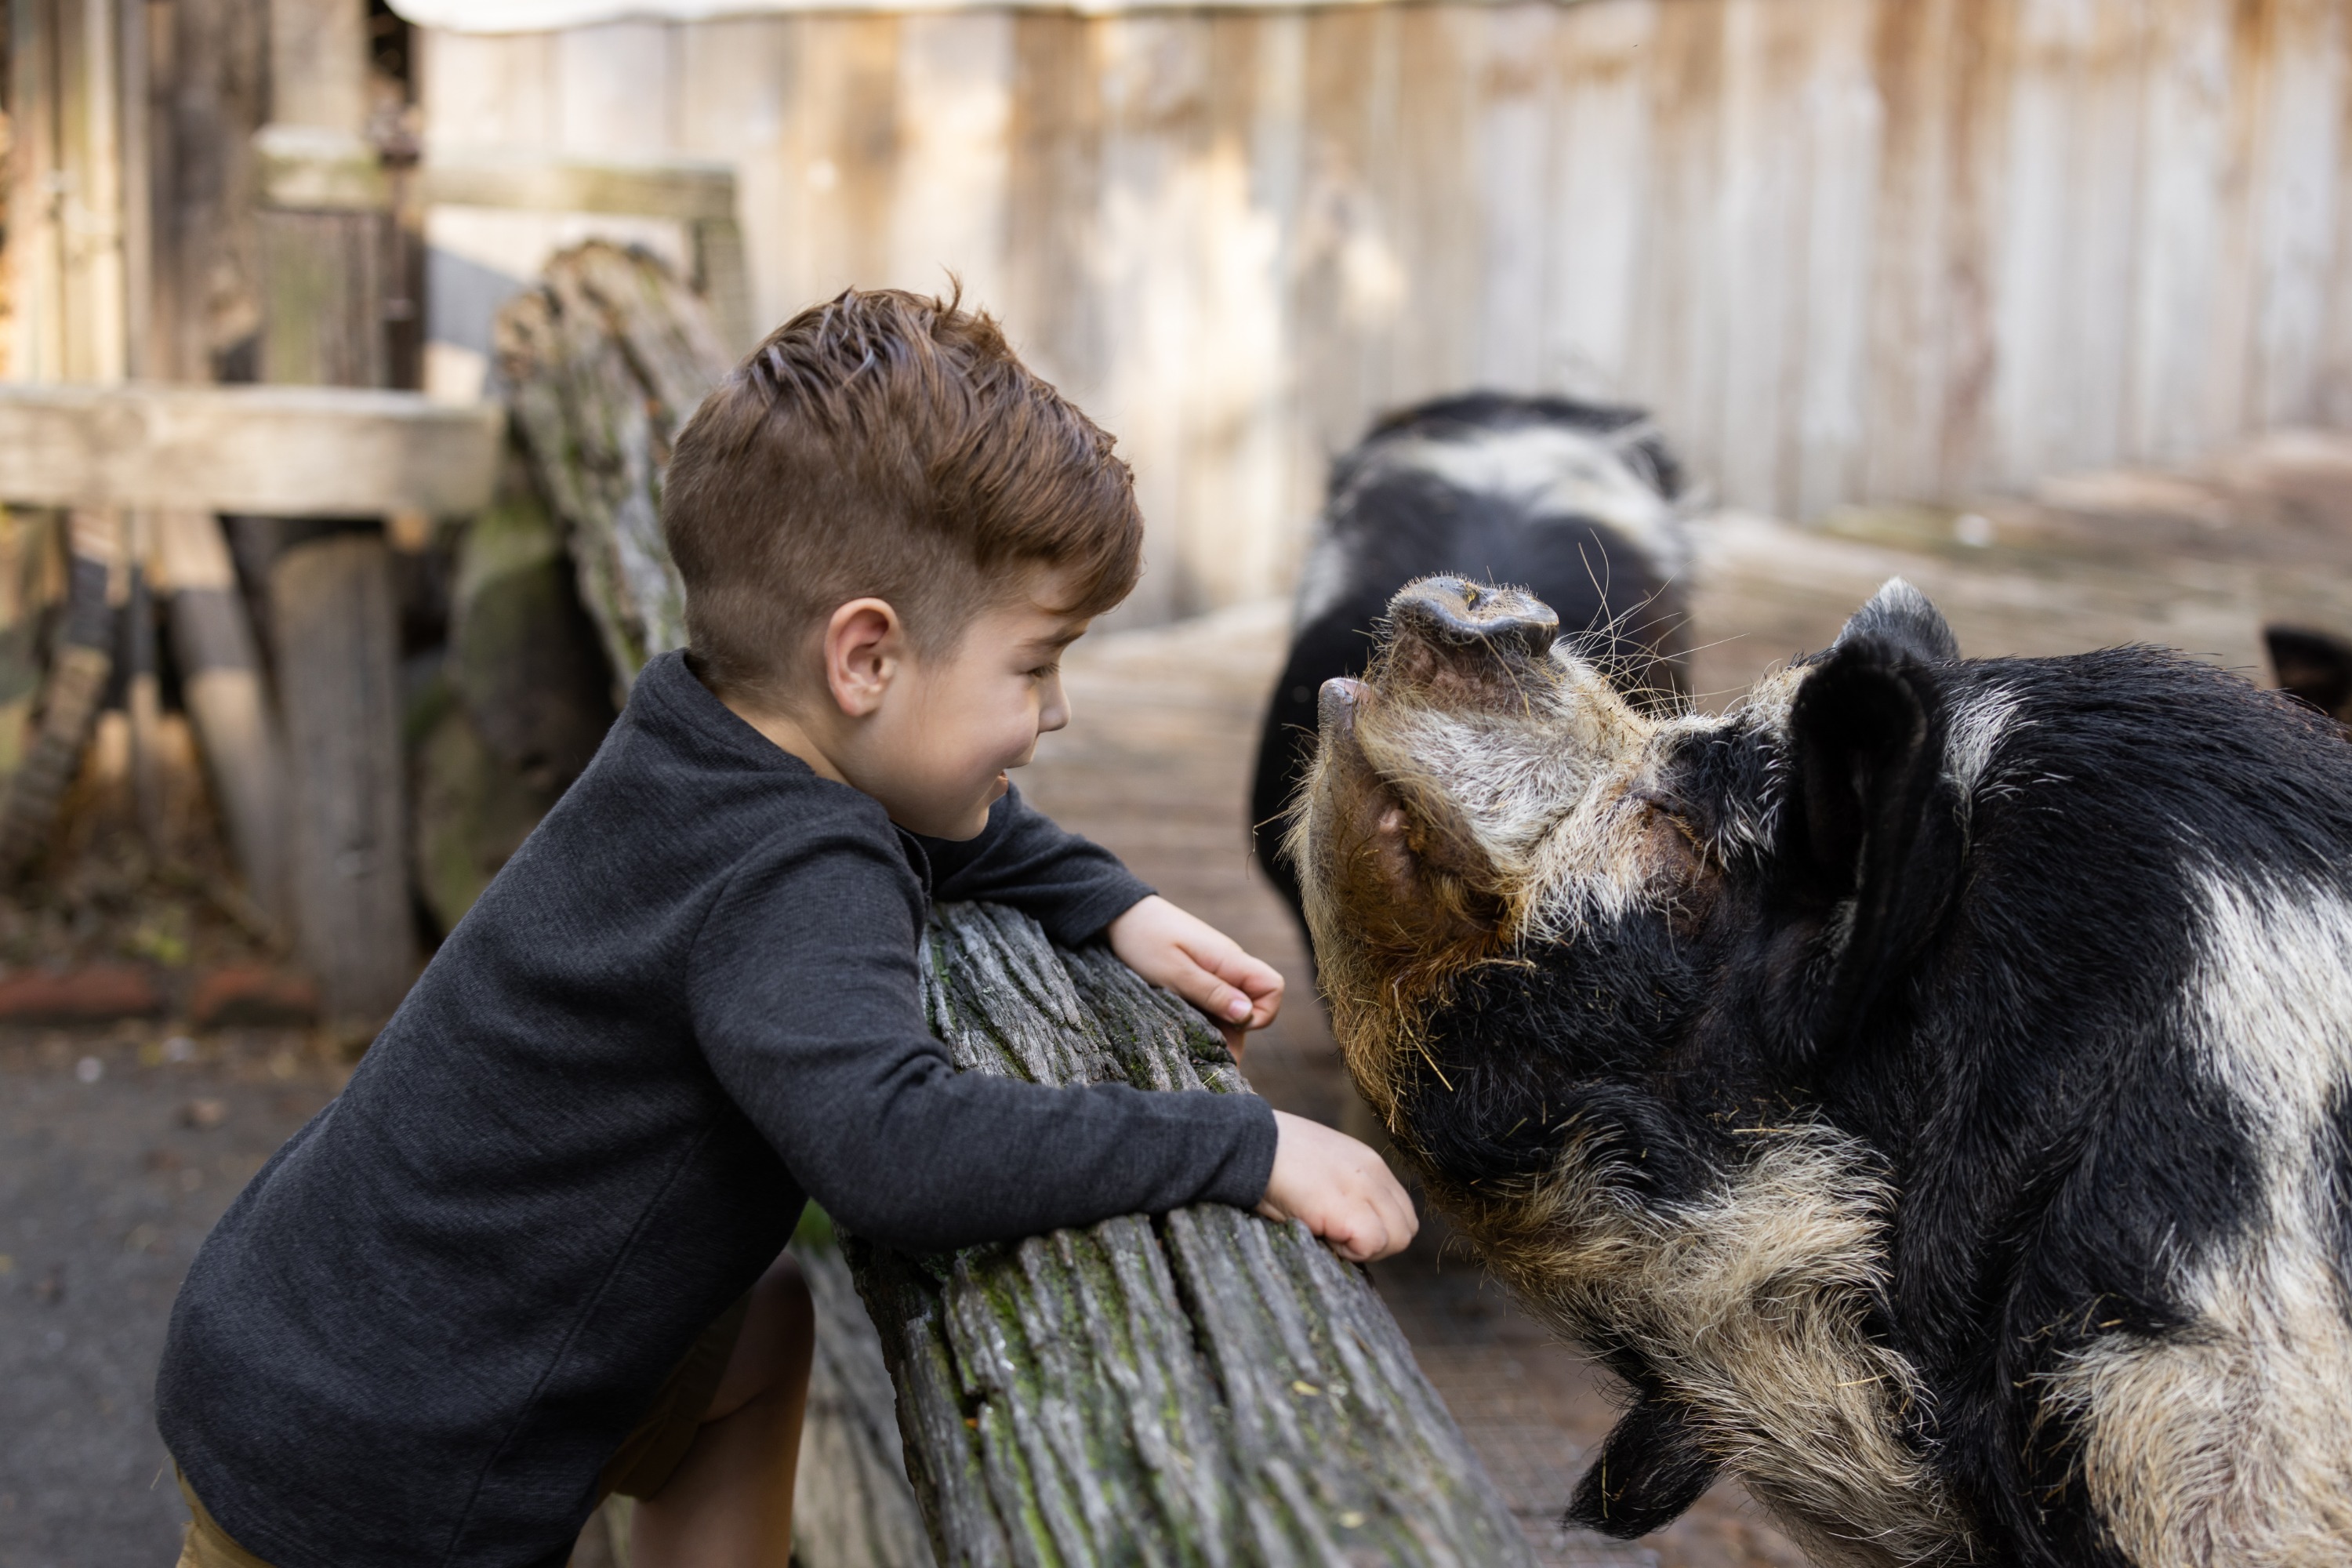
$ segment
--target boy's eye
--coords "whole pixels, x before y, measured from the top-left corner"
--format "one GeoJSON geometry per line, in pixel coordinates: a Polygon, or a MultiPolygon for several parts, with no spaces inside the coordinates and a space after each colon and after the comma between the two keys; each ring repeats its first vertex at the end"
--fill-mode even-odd
{"type": "Polygon", "coordinates": [[[1058,661],[1035,668],[1029,672],[1031,679],[1041,680],[1052,678],[1058,673],[1058,661]]]}

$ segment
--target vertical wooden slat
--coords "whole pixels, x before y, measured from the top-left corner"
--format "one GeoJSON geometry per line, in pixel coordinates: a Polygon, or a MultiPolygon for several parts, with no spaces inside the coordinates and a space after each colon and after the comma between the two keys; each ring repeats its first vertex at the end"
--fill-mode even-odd
{"type": "Polygon", "coordinates": [[[1260,20],[1247,14],[1207,13],[1194,19],[1206,68],[1198,111],[1181,173],[1182,205],[1191,213],[1190,310],[1202,324],[1186,359],[1178,516],[1173,519],[1189,602],[1205,607],[1265,594],[1283,582],[1282,540],[1294,521],[1281,510],[1289,488],[1284,469],[1291,459],[1280,220],[1258,197],[1252,133],[1258,123],[1260,20]]]}
{"type": "Polygon", "coordinates": [[[538,151],[563,148],[560,59],[565,34],[475,35],[419,28],[415,31],[419,96],[432,139],[465,148],[495,147],[538,151]]]}
{"type": "Polygon", "coordinates": [[[1013,83],[1005,191],[1006,231],[1018,239],[1008,247],[1003,283],[1006,321],[1016,345],[1040,373],[1072,388],[1098,384],[1103,374],[1103,328],[1093,258],[1100,210],[1100,102],[1095,53],[1102,26],[1066,13],[1022,11],[1013,19],[1012,62],[1013,83]]]}
{"type": "Polygon", "coordinates": [[[563,150],[589,154],[657,157],[671,153],[677,105],[671,55],[676,26],[654,21],[617,21],[567,30],[554,36],[555,131],[563,150]]]}
{"type": "Polygon", "coordinates": [[[1396,297],[1397,269],[1370,175],[1380,144],[1373,120],[1382,75],[1394,68],[1390,35],[1374,8],[1342,7],[1311,13],[1307,19],[1301,186],[1291,296],[1304,434],[1311,450],[1326,458],[1357,440],[1372,408],[1378,333],[1388,329],[1402,301],[1396,297]]]}
{"type": "Polygon", "coordinates": [[[58,0],[10,0],[10,110],[13,161],[6,260],[10,269],[11,343],[7,374],[26,380],[52,380],[63,374],[64,317],[59,300],[62,285],[58,183],[53,176],[58,163],[58,128],[60,89],[58,55],[58,0]]]}
{"type": "Polygon", "coordinates": [[[2346,151],[2341,136],[2346,99],[2347,6],[2326,0],[2284,0],[2271,43],[2271,71],[2262,159],[2255,172],[2254,220],[2261,243],[2255,314],[2250,336],[2252,384],[2248,402],[2250,419],[2260,427],[2315,421],[2324,416],[2320,384],[2330,270],[2339,266],[2335,247],[2337,218],[2336,173],[2346,151]]]}
{"type": "Polygon", "coordinates": [[[1308,521],[1321,503],[1327,462],[1306,412],[1307,394],[1298,369],[1298,293],[1288,284],[1299,273],[1302,237],[1298,216],[1307,179],[1307,19],[1295,11],[1261,13],[1250,24],[1255,44],[1248,142],[1249,183],[1255,203],[1265,215],[1272,249],[1265,260],[1275,282],[1270,315],[1279,340],[1278,358],[1265,370],[1278,415],[1260,435],[1269,447],[1261,456],[1277,489],[1260,501],[1280,531],[1263,549],[1272,578],[1267,588],[1287,590],[1306,545],[1308,521]]]}
{"type": "MultiPolygon", "coordinates": [[[[2334,264],[2329,268],[2323,358],[2317,371],[2317,401],[2320,418],[2336,426],[2352,425],[2352,157],[2338,158],[2335,171],[2334,264]]],[[[2352,147],[2352,91],[2347,91],[2337,110],[2336,132],[2338,147],[2352,147]]],[[[2339,28],[2339,79],[2352,80],[2352,25],[2339,28]]]]}
{"type": "Polygon", "coordinates": [[[2019,416],[2049,432],[2047,441],[2016,456],[2011,472],[2023,478],[2071,468],[2106,467],[2121,461],[2129,445],[2129,393],[2137,305],[2148,26],[2140,0],[2095,0],[2069,82],[2074,128],[2065,200],[2067,224],[2058,261],[2059,317],[2049,328],[2059,363],[2042,403],[2019,416]]]}
{"type": "Polygon", "coordinates": [[[1950,85],[1942,63],[1948,52],[1954,16],[1965,0],[1879,0],[1874,69],[1884,110],[1868,301],[1869,385],[1863,492],[1876,497],[1931,494],[1937,476],[1938,436],[1943,412],[1944,256],[1950,85]]]}
{"type": "Polygon", "coordinates": [[[793,153],[791,94],[797,74],[797,47],[803,32],[799,18],[763,16],[719,19],[680,29],[673,42],[677,151],[689,156],[733,162],[737,177],[737,211],[745,258],[766,258],[767,265],[748,267],[746,322],[754,341],[809,301],[791,292],[784,260],[790,255],[806,185],[793,153]]]}
{"type": "MultiPolygon", "coordinates": [[[[2074,437],[2065,411],[2055,402],[2064,392],[2078,347],[2066,291],[2066,253],[2079,240],[2071,203],[2083,156],[2077,142],[2085,58],[2093,20],[2091,9],[2070,0],[2021,0],[2009,110],[2008,156],[2000,175],[2007,191],[2005,219],[1995,240],[1998,285],[1994,313],[2000,371],[1995,387],[1990,470],[2001,476],[2032,472],[2074,437]]],[[[2112,180],[2115,170],[2093,169],[2094,180],[2112,180]]]]}
{"type": "Polygon", "coordinates": [[[1803,182],[1803,129],[1793,86],[1801,79],[1805,29],[1812,20],[1811,7],[1791,8],[1772,0],[1729,0],[1726,6],[1719,225],[1707,258],[1706,289],[1723,303],[1717,471],[1725,500],[1767,511],[1782,510],[1787,502],[1781,482],[1782,429],[1790,415],[1789,358],[1798,352],[1805,208],[1810,194],[1803,182]]]}
{"type": "Polygon", "coordinates": [[[1630,303],[1635,331],[1627,391],[1653,405],[1682,445],[1705,468],[1712,468],[1721,448],[1720,353],[1725,302],[1713,293],[1724,68],[1724,16],[1718,5],[1670,3],[1660,6],[1652,71],[1652,183],[1645,195],[1650,241],[1634,281],[1639,292],[1630,303]]]}
{"type": "Polygon", "coordinates": [[[1195,339],[1218,328],[1201,312],[1203,237],[1198,232],[1213,198],[1193,173],[1193,158],[1207,135],[1209,55],[1206,25],[1194,14],[1157,14],[1105,19],[1098,48],[1103,109],[1097,262],[1104,293],[1105,370],[1094,410],[1118,435],[1136,473],[1137,490],[1147,525],[1145,580],[1120,616],[1145,623],[1187,613],[1202,603],[1183,538],[1190,489],[1184,458],[1187,432],[1196,415],[1196,376],[1215,351],[1195,339]]]}
{"type": "Polygon", "coordinates": [[[1632,300],[1638,296],[1638,273],[1651,242],[1649,194],[1658,167],[1647,109],[1662,0],[1625,0],[1618,4],[1582,5],[1562,12],[1555,45],[1559,76],[1553,126],[1552,178],[1544,200],[1551,230],[1542,381],[1572,391],[1624,395],[1633,374],[1632,300]]]}
{"type": "Polygon", "coordinates": [[[946,291],[949,273],[959,275],[972,303],[1003,308],[1004,272],[1013,24],[1009,14],[999,11],[908,16],[902,26],[898,87],[898,170],[890,224],[891,280],[926,291],[946,291]]]}
{"type": "Polygon", "coordinates": [[[1487,17],[1475,132],[1465,149],[1472,154],[1463,183],[1474,183],[1479,197],[1477,301],[1475,353],[1471,364],[1477,384],[1513,391],[1534,392],[1540,383],[1552,224],[1542,195],[1550,186],[1555,145],[1553,41],[1559,11],[1550,5],[1513,5],[1496,8],[1487,17]]]}
{"type": "Polygon", "coordinates": [[[153,373],[169,379],[205,380],[253,377],[259,322],[259,244],[251,141],[265,120],[268,53],[266,5],[258,0],[177,0],[151,9],[151,42],[159,92],[155,293],[159,349],[153,373]]]}
{"type": "Polygon", "coordinates": [[[2205,368],[2198,382],[2203,395],[2189,449],[2201,453],[2237,437],[2249,428],[2261,258],[2262,175],[2269,158],[2267,106],[2273,90],[2273,50],[2282,0],[2233,0],[2222,22],[2227,30],[2222,158],[2214,198],[2214,275],[2209,308],[2193,328],[2205,368]]]}
{"type": "MultiPolygon", "coordinates": [[[[1473,385],[1484,349],[1481,338],[1482,251],[1468,239],[1480,231],[1487,191],[1464,174],[1478,162],[1475,107],[1490,69],[1486,41],[1498,18],[1454,5],[1412,5],[1397,9],[1397,129],[1388,184],[1391,245],[1398,264],[1402,300],[1391,332],[1391,359],[1381,401],[1391,406],[1473,385]]],[[[1545,184],[1538,180],[1513,193],[1522,222],[1534,233],[1537,260],[1549,253],[1549,205],[1545,184]]],[[[1539,278],[1533,302],[1536,318],[1519,325],[1530,347],[1528,380],[1539,382],[1545,339],[1536,327],[1544,308],[1539,278]]],[[[1549,99],[1550,25],[1558,13],[1546,6],[1538,53],[1525,66],[1544,79],[1549,99]]],[[[1548,147],[1555,141],[1548,126],[1542,135],[1548,147]]]]}
{"type": "Polygon", "coordinates": [[[2139,237],[2139,266],[2127,459],[2179,462],[2196,455],[2207,423],[2208,340],[2202,328],[2217,302],[2230,152],[2229,0],[2168,0],[2153,11],[2157,25],[2146,113],[2145,203],[2139,237]]]}
{"type": "Polygon", "coordinates": [[[898,77],[899,19],[887,16],[817,16],[805,18],[793,80],[788,157],[801,171],[803,233],[794,257],[793,297],[804,303],[828,298],[845,287],[880,282],[887,273],[889,228],[898,155],[898,77]]]}
{"type": "Polygon", "coordinates": [[[325,1010],[339,1028],[368,1030],[388,1017],[409,984],[415,938],[409,897],[396,624],[388,551],[381,535],[353,533],[300,545],[284,553],[270,570],[270,610],[291,788],[290,908],[304,952],[318,973],[325,1010]]]}
{"type": "Polygon", "coordinates": [[[1870,70],[1873,7],[1869,0],[1818,0],[1811,12],[1815,36],[1801,88],[1806,198],[1801,270],[1792,284],[1802,299],[1802,321],[1794,327],[1783,370],[1792,414],[1782,433],[1782,502],[1801,517],[1810,517],[1854,494],[1861,464],[1867,368],[1866,314],[1859,306],[1870,279],[1880,107],[1870,70]]]}
{"type": "Polygon", "coordinates": [[[2000,358],[1996,310],[1998,247],[2002,221],[2001,178],[2008,150],[2008,92],[2018,0],[1983,0],[1961,7],[1954,37],[1948,213],[1942,271],[1946,305],[1944,380],[1937,469],[1929,494],[1948,494],[1999,479],[1992,466],[1993,410],[2000,358]]]}

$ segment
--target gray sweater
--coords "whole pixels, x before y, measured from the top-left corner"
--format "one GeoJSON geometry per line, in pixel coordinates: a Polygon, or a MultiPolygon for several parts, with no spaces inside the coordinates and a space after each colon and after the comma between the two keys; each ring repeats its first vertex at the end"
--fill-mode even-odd
{"type": "Polygon", "coordinates": [[[1254,1097],[1037,1086],[957,1073],[925,1026],[918,994],[918,942],[929,897],[996,900],[1028,911],[1062,942],[1085,941],[1148,891],[1109,855],[1006,796],[978,839],[952,844],[904,834],[869,796],[818,777],[732,714],[671,654],[649,664],[598,757],[458,924],[339,1098],[284,1146],[234,1203],[199,1252],[175,1305],[158,1380],[158,1425],[191,1486],[228,1534],[278,1568],[415,1568],[415,1564],[560,1565],[593,1503],[597,1475],[687,1346],[775,1258],[811,1195],[853,1232],[913,1250],[954,1247],[1207,1200],[1253,1205],[1269,1178],[1276,1136],[1270,1111],[1254,1097]]]}

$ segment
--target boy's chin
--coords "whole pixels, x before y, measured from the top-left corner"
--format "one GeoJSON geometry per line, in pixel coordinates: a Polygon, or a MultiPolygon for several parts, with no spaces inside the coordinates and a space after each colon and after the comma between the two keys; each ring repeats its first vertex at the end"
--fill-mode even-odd
{"type": "Polygon", "coordinates": [[[1009,790],[1009,778],[1002,772],[978,803],[960,810],[945,809],[925,813],[921,821],[909,821],[904,814],[893,812],[893,817],[900,826],[924,837],[956,841],[976,837],[986,829],[992,806],[1009,790]]]}

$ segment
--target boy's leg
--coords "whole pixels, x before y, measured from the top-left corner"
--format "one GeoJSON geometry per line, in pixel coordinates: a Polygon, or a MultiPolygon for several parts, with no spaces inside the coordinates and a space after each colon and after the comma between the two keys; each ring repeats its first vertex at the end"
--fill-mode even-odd
{"type": "Polygon", "coordinates": [[[813,1348],[814,1315],[806,1288],[793,1259],[781,1256],[753,1289],[740,1335],[692,1447],[659,1492],[637,1504],[632,1535],[633,1561],[642,1568],[786,1568],[790,1559],[793,1480],[813,1348]]]}

